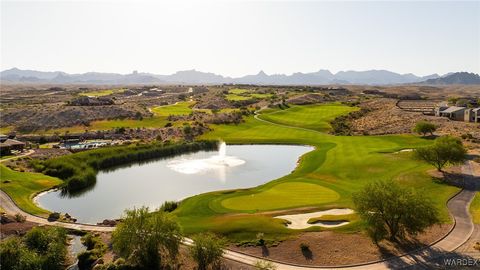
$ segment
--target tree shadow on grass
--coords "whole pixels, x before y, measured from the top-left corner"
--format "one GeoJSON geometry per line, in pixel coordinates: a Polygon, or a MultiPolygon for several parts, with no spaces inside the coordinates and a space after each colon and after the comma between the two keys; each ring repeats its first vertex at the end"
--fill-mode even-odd
{"type": "Polygon", "coordinates": [[[444,172],[446,171],[442,172],[443,176],[441,177],[432,177],[433,182],[444,185],[455,186],[459,188],[463,188],[467,190],[479,191],[480,189],[480,185],[475,184],[479,179],[471,175],[462,173],[454,172],[444,172]]]}

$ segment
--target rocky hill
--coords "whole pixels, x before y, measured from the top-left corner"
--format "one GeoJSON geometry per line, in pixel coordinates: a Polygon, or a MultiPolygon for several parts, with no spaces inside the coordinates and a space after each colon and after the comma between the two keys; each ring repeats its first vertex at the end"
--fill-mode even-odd
{"type": "Polygon", "coordinates": [[[480,77],[478,74],[465,72],[458,72],[450,74],[449,75],[438,78],[429,79],[423,82],[424,84],[441,85],[461,84],[472,85],[480,84],[480,77]]]}

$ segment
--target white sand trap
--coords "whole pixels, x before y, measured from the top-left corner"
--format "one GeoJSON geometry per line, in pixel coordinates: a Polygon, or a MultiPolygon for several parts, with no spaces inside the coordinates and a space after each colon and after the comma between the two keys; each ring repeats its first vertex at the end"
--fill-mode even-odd
{"type": "Polygon", "coordinates": [[[406,152],[411,152],[415,150],[413,149],[403,149],[401,150],[393,153],[396,154],[406,152]]]}
{"type": "Polygon", "coordinates": [[[341,209],[330,209],[328,210],[309,213],[278,216],[273,218],[284,219],[290,222],[286,226],[291,229],[303,229],[308,228],[312,226],[318,226],[328,228],[337,227],[345,225],[349,223],[348,221],[320,221],[314,224],[309,224],[308,221],[312,218],[316,218],[320,217],[324,215],[346,215],[354,213],[353,209],[345,208],[341,209]]]}

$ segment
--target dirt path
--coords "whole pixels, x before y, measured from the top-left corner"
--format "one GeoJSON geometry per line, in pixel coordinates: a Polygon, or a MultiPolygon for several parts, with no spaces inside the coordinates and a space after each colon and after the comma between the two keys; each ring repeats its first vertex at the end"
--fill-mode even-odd
{"type": "Polygon", "coordinates": [[[10,160],[11,160],[23,157],[28,156],[34,153],[36,151],[32,150],[31,150],[27,151],[27,152],[17,156],[15,156],[8,158],[0,160],[0,163],[3,162],[10,160]]]}

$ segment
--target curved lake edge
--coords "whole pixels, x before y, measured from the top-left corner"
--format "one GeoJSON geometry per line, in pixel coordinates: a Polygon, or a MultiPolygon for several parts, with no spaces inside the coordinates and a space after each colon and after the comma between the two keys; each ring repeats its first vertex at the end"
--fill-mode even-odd
{"type": "MultiPolygon", "coordinates": [[[[302,147],[306,149],[301,149],[301,153],[295,156],[295,160],[292,164],[294,165],[288,172],[284,173],[279,176],[278,175],[271,178],[267,178],[260,183],[246,187],[242,187],[211,190],[194,194],[175,200],[180,202],[191,197],[203,194],[214,192],[232,191],[239,190],[250,189],[267,184],[294,173],[302,162],[302,158],[307,154],[318,149],[316,146],[305,144],[283,143],[232,143],[227,145],[230,147],[233,146],[283,146],[302,147]]],[[[182,153],[172,156],[149,159],[148,160],[136,161],[130,163],[99,170],[98,173],[105,173],[139,165],[139,166],[164,160],[163,161],[187,155],[201,153],[205,152],[214,154],[215,150],[200,150],[193,153],[182,153]]],[[[72,214],[70,211],[56,211],[56,209],[41,203],[41,198],[46,195],[53,192],[57,192],[61,190],[61,187],[56,186],[33,195],[32,201],[39,207],[48,211],[54,212],[53,211],[72,214]]],[[[85,222],[80,220],[77,224],[95,224],[95,222],[85,222]]],[[[91,186],[94,190],[95,185],[91,186]]],[[[100,222],[102,220],[96,220],[100,222]]],[[[299,148],[296,149],[298,152],[299,148]]],[[[87,188],[88,193],[89,188],[87,188]]]]}

